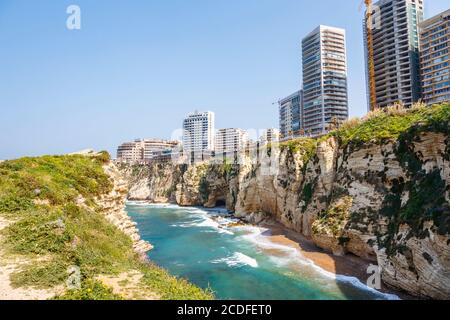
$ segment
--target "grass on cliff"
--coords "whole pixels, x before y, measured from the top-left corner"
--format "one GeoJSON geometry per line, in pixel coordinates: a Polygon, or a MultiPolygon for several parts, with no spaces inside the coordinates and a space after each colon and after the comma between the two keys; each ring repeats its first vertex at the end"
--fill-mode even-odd
{"type": "Polygon", "coordinates": [[[354,144],[372,142],[379,143],[387,140],[398,139],[400,135],[406,132],[414,126],[419,126],[425,130],[442,132],[442,130],[448,130],[448,123],[450,120],[450,104],[442,104],[429,107],[419,103],[414,105],[411,109],[406,109],[401,105],[397,105],[383,109],[377,110],[370,113],[363,119],[352,119],[346,122],[337,130],[326,136],[327,137],[334,136],[338,137],[342,144],[355,143],[354,144]]]}
{"type": "Polygon", "coordinates": [[[305,164],[309,162],[309,161],[315,154],[317,147],[317,141],[316,139],[304,138],[299,138],[301,139],[296,139],[280,143],[280,149],[282,150],[287,149],[292,153],[302,153],[304,162],[305,164]]]}
{"type": "Polygon", "coordinates": [[[71,266],[80,267],[81,277],[81,289],[69,291],[56,298],[63,299],[116,299],[121,297],[113,294],[111,290],[94,279],[100,274],[115,275],[132,270],[139,270],[144,274],[143,287],[166,299],[212,299],[213,295],[208,291],[201,290],[185,281],[171,276],[163,270],[151,264],[143,263],[135,253],[131,239],[105,219],[103,214],[95,204],[95,198],[108,193],[112,190],[112,183],[102,167],[109,161],[109,156],[106,152],[95,156],[72,155],[68,156],[48,156],[33,158],[24,158],[0,163],[0,214],[14,222],[1,232],[1,248],[5,253],[21,256],[30,262],[11,276],[11,284],[16,287],[50,288],[64,284],[68,277],[67,269],[71,266]],[[85,205],[79,205],[81,199],[85,200],[85,205]]]}
{"type": "Polygon", "coordinates": [[[322,234],[332,236],[336,238],[342,236],[342,233],[349,217],[349,212],[351,207],[353,203],[353,198],[348,196],[338,199],[340,200],[331,206],[313,223],[312,228],[313,233],[318,235],[322,234]]]}
{"type": "Polygon", "coordinates": [[[450,104],[441,104],[428,107],[421,103],[417,103],[410,109],[404,108],[401,104],[371,112],[364,118],[354,118],[345,122],[337,129],[322,137],[313,139],[309,138],[300,138],[280,143],[281,150],[287,149],[292,153],[300,153],[303,155],[305,164],[315,156],[318,143],[326,140],[334,136],[338,139],[341,145],[369,143],[380,143],[390,140],[395,140],[412,128],[416,127],[420,130],[424,130],[442,132],[448,132],[449,128],[450,114],[450,104]]]}

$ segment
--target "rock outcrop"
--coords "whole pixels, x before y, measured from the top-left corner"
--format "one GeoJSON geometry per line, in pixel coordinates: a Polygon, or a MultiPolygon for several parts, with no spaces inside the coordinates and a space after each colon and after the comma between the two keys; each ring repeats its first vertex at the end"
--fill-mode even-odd
{"type": "Polygon", "coordinates": [[[266,215],[275,218],[286,226],[312,239],[316,245],[337,255],[351,253],[372,261],[380,266],[384,283],[417,296],[444,299],[450,299],[450,162],[449,135],[442,132],[425,131],[396,140],[368,143],[343,143],[333,137],[320,141],[313,147],[286,145],[279,149],[274,146],[259,150],[256,160],[242,154],[240,163],[236,165],[204,163],[193,165],[158,164],[142,167],[122,167],[130,184],[129,198],[160,202],[173,202],[185,206],[214,206],[224,204],[237,215],[253,222],[261,221],[266,215]]]}
{"type": "Polygon", "coordinates": [[[127,199],[128,191],[128,182],[124,180],[122,174],[112,162],[103,167],[113,183],[113,187],[110,193],[96,200],[96,204],[101,207],[107,220],[132,239],[133,243],[133,249],[142,259],[146,259],[146,253],[153,248],[151,244],[141,239],[135,222],[129,217],[125,211],[125,203],[127,199]]]}

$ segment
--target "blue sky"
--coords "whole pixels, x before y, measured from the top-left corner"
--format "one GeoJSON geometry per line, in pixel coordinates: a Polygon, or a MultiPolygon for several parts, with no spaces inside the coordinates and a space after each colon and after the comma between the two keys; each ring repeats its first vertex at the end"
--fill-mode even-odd
{"type": "MultiPolygon", "coordinates": [[[[358,9],[360,0],[319,1],[281,0],[66,0],[0,0],[0,107],[2,123],[0,129],[0,159],[8,159],[22,156],[71,152],[86,148],[114,151],[120,142],[140,137],[169,138],[173,130],[179,128],[185,114],[194,110],[210,110],[216,112],[216,127],[235,127],[259,129],[278,125],[277,105],[272,103],[298,89],[301,84],[301,39],[320,23],[347,29],[350,112],[351,116],[362,116],[366,110],[366,95],[361,21],[363,13],[358,9]],[[82,30],[70,32],[66,27],[66,8],[71,4],[80,5],[82,13],[82,30]]],[[[450,7],[448,0],[427,0],[426,5],[426,18],[450,7]]]]}

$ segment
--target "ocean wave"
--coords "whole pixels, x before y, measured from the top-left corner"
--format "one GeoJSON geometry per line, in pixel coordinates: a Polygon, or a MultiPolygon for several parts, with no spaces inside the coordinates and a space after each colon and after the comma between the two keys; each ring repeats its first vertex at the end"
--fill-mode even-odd
{"type": "Polygon", "coordinates": [[[183,209],[183,213],[187,218],[191,218],[193,220],[185,222],[171,225],[173,227],[188,228],[192,228],[196,227],[201,228],[208,228],[212,229],[216,232],[221,233],[232,235],[235,234],[231,231],[226,226],[234,220],[221,215],[217,216],[211,214],[207,211],[199,208],[191,207],[184,208],[183,209]]]}
{"type": "Polygon", "coordinates": [[[151,203],[147,201],[133,201],[127,200],[126,203],[126,205],[134,206],[138,206],[156,208],[167,208],[176,209],[181,208],[177,205],[166,203],[151,203]]]}
{"type": "Polygon", "coordinates": [[[358,278],[344,275],[335,274],[324,269],[317,265],[312,260],[307,258],[297,249],[288,245],[279,244],[273,242],[262,234],[269,229],[255,227],[245,228],[249,233],[239,237],[250,242],[259,247],[266,250],[276,250],[282,252],[282,256],[269,255],[269,259],[276,264],[280,266],[286,266],[294,264],[299,264],[303,266],[309,267],[321,275],[336,281],[347,283],[362,290],[368,291],[375,295],[388,300],[397,300],[401,299],[397,295],[384,293],[372,288],[361,282],[358,278]]]}
{"type": "Polygon", "coordinates": [[[253,268],[257,268],[258,264],[256,260],[244,254],[239,252],[235,252],[234,254],[228,257],[211,261],[211,263],[217,264],[222,263],[224,263],[231,267],[241,267],[246,265],[251,267],[253,268]]]}

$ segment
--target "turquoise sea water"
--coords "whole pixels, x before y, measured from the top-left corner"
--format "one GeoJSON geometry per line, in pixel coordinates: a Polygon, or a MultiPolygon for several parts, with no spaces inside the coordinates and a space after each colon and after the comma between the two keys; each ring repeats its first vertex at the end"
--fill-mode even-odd
{"type": "Polygon", "coordinates": [[[271,242],[262,234],[268,230],[257,227],[248,226],[229,228],[225,226],[233,220],[226,211],[218,209],[208,210],[197,208],[188,208],[171,205],[149,205],[138,203],[128,203],[127,212],[138,225],[142,238],[153,244],[155,248],[149,254],[150,259],[173,274],[182,277],[203,288],[210,287],[219,299],[267,299],[271,300],[282,299],[386,299],[395,297],[383,294],[368,288],[354,278],[333,275],[316,266],[309,260],[302,257],[299,251],[294,248],[271,242]]]}

